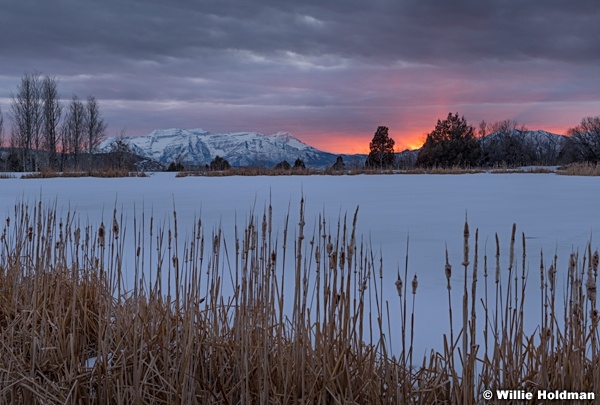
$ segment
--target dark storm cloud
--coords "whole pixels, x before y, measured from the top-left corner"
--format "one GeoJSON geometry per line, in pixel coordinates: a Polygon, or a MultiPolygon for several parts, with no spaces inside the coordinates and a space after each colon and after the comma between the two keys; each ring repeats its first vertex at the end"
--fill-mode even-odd
{"type": "Polygon", "coordinates": [[[120,58],[167,63],[169,58],[177,58],[210,56],[212,52],[233,49],[247,50],[262,55],[271,56],[283,51],[291,51],[305,55],[335,55],[346,58],[373,58],[374,62],[398,60],[433,63],[437,61],[461,62],[466,58],[520,59],[537,58],[552,60],[599,60],[600,52],[599,6],[593,1],[460,1],[377,1],[371,2],[342,0],[325,2],[243,1],[87,1],[65,1],[39,2],[10,0],[4,2],[0,19],[4,32],[11,33],[12,41],[3,41],[2,49],[4,57],[60,58],[69,57],[76,64],[78,60],[111,61],[120,58]]]}
{"type": "Polygon", "coordinates": [[[595,1],[573,0],[517,1],[375,0],[370,2],[353,0],[291,2],[279,0],[233,1],[63,1],[6,0],[0,10],[0,24],[5,34],[0,46],[0,106],[7,111],[7,98],[24,72],[36,70],[59,78],[63,97],[94,95],[105,103],[107,115],[117,124],[141,131],[167,126],[208,126],[208,130],[296,130],[309,134],[329,131],[334,126],[341,131],[366,130],[394,116],[408,129],[426,114],[461,107],[477,116],[501,109],[502,104],[582,101],[597,107],[600,90],[597,68],[600,58],[600,8],[595,1]],[[163,123],[156,117],[164,111],[163,123]]]}

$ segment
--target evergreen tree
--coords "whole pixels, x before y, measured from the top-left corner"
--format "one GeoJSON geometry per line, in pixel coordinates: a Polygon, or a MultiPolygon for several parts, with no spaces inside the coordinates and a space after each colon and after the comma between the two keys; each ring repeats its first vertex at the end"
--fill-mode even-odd
{"type": "Polygon", "coordinates": [[[168,167],[167,170],[169,172],[180,172],[185,170],[185,169],[184,165],[180,162],[171,162],[168,167]]]}
{"type": "Polygon", "coordinates": [[[213,161],[212,160],[209,167],[211,171],[221,171],[228,170],[232,167],[231,166],[227,160],[217,155],[213,161]]]}
{"type": "Polygon", "coordinates": [[[290,170],[291,168],[291,167],[290,163],[285,160],[283,160],[275,165],[274,169],[277,170],[290,170]]]}
{"type": "Polygon", "coordinates": [[[369,168],[377,168],[382,169],[392,167],[395,159],[394,148],[395,141],[388,136],[388,127],[383,126],[379,126],[369,146],[370,148],[370,152],[364,165],[369,168]]]}
{"type": "Polygon", "coordinates": [[[435,129],[427,135],[426,141],[421,149],[417,158],[417,165],[429,167],[436,166],[445,167],[460,166],[462,167],[476,165],[480,154],[480,147],[478,142],[474,135],[474,128],[468,125],[464,116],[459,117],[458,113],[453,114],[449,113],[447,119],[442,121],[438,119],[435,129]]]}
{"type": "Polygon", "coordinates": [[[335,163],[332,165],[331,169],[335,171],[338,171],[345,170],[346,166],[343,160],[342,156],[338,156],[335,163]]]}
{"type": "Polygon", "coordinates": [[[302,159],[298,158],[295,162],[293,168],[295,170],[305,170],[306,168],[304,161],[302,159]]]}

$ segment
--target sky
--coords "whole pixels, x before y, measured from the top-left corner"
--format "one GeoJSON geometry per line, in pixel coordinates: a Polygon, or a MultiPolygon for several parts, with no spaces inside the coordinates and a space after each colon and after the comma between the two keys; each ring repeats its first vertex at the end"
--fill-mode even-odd
{"type": "Polygon", "coordinates": [[[319,149],[337,153],[364,153],[378,126],[387,126],[398,150],[419,147],[438,121],[453,111],[465,116],[472,125],[511,119],[529,128],[564,133],[587,116],[600,116],[600,4],[595,0],[471,0],[455,2],[444,0],[306,0],[301,2],[281,0],[118,1],[64,0],[49,1],[3,0],[0,12],[0,107],[4,116],[5,135],[10,131],[10,99],[25,72],[38,72],[58,79],[60,96],[67,102],[73,95],[98,98],[111,137],[124,130],[127,136],[146,135],[155,129],[200,128],[212,132],[254,131],[269,134],[284,131],[319,149]]]}

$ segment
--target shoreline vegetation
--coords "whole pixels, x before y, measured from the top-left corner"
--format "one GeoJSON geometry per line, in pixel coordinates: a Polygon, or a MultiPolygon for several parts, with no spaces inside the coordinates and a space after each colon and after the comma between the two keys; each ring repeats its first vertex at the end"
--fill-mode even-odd
{"type": "MultiPolygon", "coordinates": [[[[197,176],[201,177],[248,176],[333,175],[366,175],[385,174],[389,175],[396,174],[400,175],[429,174],[472,174],[481,173],[504,174],[510,173],[519,174],[552,174],[576,176],[600,176],[600,164],[584,163],[576,163],[563,166],[538,166],[516,167],[502,166],[489,168],[481,167],[468,168],[458,166],[452,167],[442,167],[399,169],[369,169],[365,168],[337,170],[330,169],[309,169],[293,170],[260,168],[236,167],[225,170],[186,170],[177,172],[175,178],[197,176]]],[[[148,173],[144,171],[131,171],[123,169],[76,170],[61,172],[48,169],[22,174],[11,172],[0,172],[0,179],[11,179],[15,178],[28,179],[51,178],[96,177],[104,178],[121,177],[147,177],[148,173]]]]}
{"type": "Polygon", "coordinates": [[[282,231],[273,231],[273,206],[251,214],[245,224],[235,228],[234,239],[226,240],[222,229],[205,230],[200,217],[183,232],[177,221],[177,211],[165,222],[134,214],[133,231],[125,229],[122,213],[114,210],[110,219],[99,224],[82,224],[75,212],[63,212],[41,203],[17,203],[0,228],[0,404],[78,403],[82,404],[177,403],[409,403],[485,403],[481,396],[485,389],[500,390],[600,392],[599,337],[596,295],[599,255],[589,244],[571,255],[567,269],[557,269],[557,257],[527,258],[526,239],[513,224],[507,268],[501,268],[498,235],[494,256],[480,255],[478,231],[463,225],[463,263],[440,263],[439,277],[447,282],[449,330],[442,336],[443,348],[421,358],[413,352],[415,325],[428,322],[413,315],[418,299],[419,274],[409,267],[409,240],[404,265],[390,270],[356,231],[358,212],[332,220],[320,217],[312,235],[305,230],[304,201],[299,202],[299,223],[291,224],[287,213],[282,231]],[[526,283],[536,283],[541,290],[536,329],[529,336],[525,331],[526,283]],[[383,297],[383,283],[396,283],[398,296],[383,297]],[[464,284],[452,283],[453,270],[464,276],[464,284]],[[566,276],[565,289],[556,288],[558,273],[566,276]],[[462,296],[462,307],[452,307],[452,295],[462,296]],[[391,336],[391,324],[400,324],[400,334],[391,336]],[[539,268],[527,273],[529,260],[539,268]],[[292,283],[295,287],[292,294],[284,286],[292,283]],[[514,254],[521,244],[523,257],[514,254]],[[132,287],[123,281],[132,276],[132,287]],[[126,256],[130,267],[123,268],[126,256]]]}

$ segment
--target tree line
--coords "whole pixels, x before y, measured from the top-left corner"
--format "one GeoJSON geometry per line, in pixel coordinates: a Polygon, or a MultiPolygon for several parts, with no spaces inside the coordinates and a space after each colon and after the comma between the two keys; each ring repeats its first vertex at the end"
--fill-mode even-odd
{"type": "Polygon", "coordinates": [[[395,153],[393,140],[389,135],[389,127],[379,126],[370,144],[370,152],[365,162],[365,167],[373,169],[405,168],[410,166],[427,167],[485,167],[504,166],[549,165],[566,164],[579,162],[600,163],[600,116],[583,118],[580,124],[568,130],[567,135],[564,139],[549,137],[544,138],[528,136],[527,128],[513,120],[505,120],[491,124],[481,121],[477,127],[468,124],[465,118],[457,113],[449,113],[446,119],[437,121],[435,128],[427,134],[423,145],[416,155],[395,153]]]}
{"type": "MultiPolygon", "coordinates": [[[[10,109],[7,115],[10,121],[9,147],[10,152],[4,162],[7,169],[13,171],[38,171],[44,168],[63,171],[66,166],[78,168],[91,162],[90,158],[106,134],[107,125],[101,114],[99,103],[95,97],[89,95],[84,102],[77,95],[73,95],[69,103],[65,107],[61,102],[58,87],[58,79],[35,72],[23,74],[15,92],[10,95],[10,109]]],[[[4,125],[4,117],[0,109],[0,141],[2,141],[5,130],[4,125]]]]}

